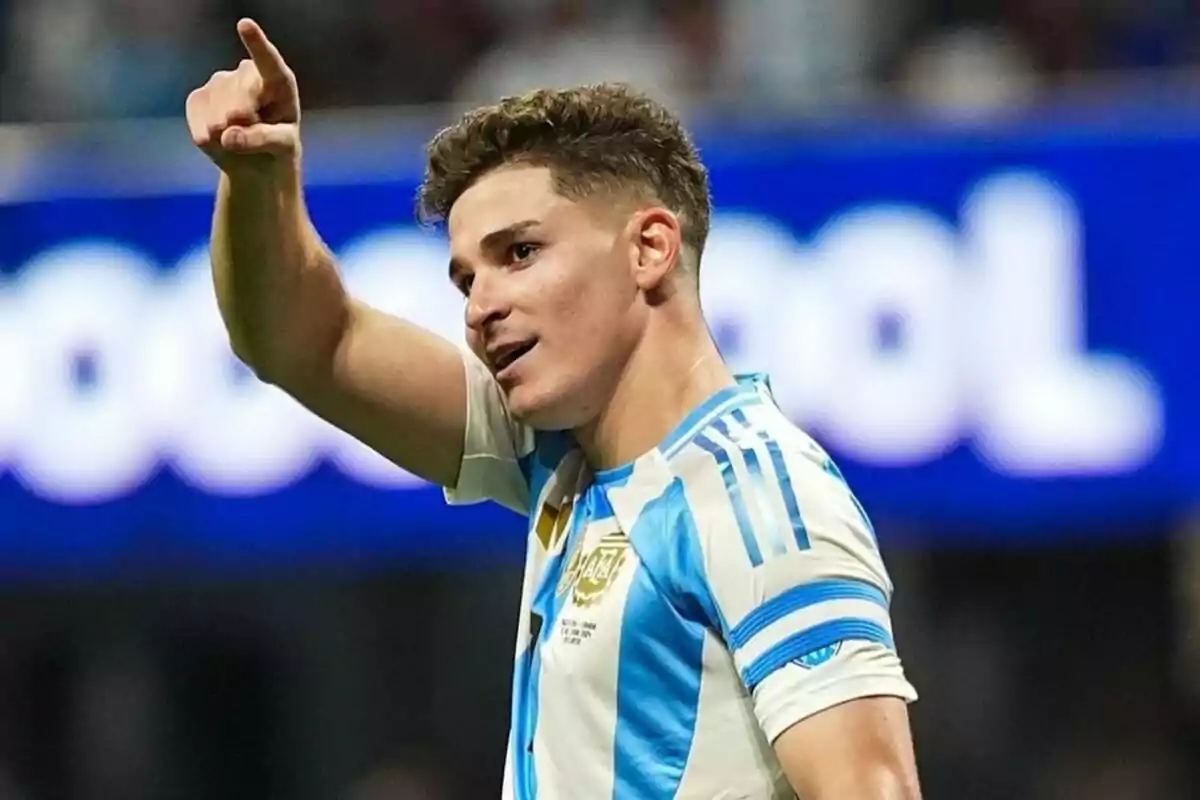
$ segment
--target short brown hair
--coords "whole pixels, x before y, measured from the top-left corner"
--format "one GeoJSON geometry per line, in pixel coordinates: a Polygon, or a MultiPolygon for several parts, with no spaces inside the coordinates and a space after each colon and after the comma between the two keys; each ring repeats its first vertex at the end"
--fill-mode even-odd
{"type": "Polygon", "coordinates": [[[606,83],[559,90],[540,89],[467,112],[457,123],[440,131],[428,144],[425,179],[418,196],[417,215],[423,223],[444,221],[458,198],[480,177],[498,167],[518,163],[550,167],[557,193],[575,200],[608,190],[662,203],[679,217],[683,243],[694,251],[697,266],[709,230],[711,203],[708,176],[695,145],[678,118],[660,104],[622,84],[606,83]]]}

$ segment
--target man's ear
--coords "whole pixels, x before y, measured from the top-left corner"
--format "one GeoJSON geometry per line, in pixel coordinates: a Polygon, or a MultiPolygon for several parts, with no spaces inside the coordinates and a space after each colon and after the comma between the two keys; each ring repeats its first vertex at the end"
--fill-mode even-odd
{"type": "Polygon", "coordinates": [[[653,207],[640,210],[630,220],[629,235],[634,258],[631,265],[635,282],[643,292],[657,293],[671,274],[679,268],[679,261],[682,255],[682,240],[680,223],[677,216],[666,208],[653,207]]]}

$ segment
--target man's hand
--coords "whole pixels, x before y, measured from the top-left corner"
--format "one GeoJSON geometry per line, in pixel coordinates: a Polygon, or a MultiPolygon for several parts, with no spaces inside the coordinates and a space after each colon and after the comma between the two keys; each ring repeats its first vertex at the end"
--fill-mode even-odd
{"type": "Polygon", "coordinates": [[[194,142],[227,174],[242,167],[262,166],[263,156],[293,166],[299,156],[300,101],[295,75],[258,24],[247,18],[238,23],[238,33],[250,58],[243,60],[236,70],[216,72],[206,84],[189,95],[186,106],[187,121],[194,142]]]}

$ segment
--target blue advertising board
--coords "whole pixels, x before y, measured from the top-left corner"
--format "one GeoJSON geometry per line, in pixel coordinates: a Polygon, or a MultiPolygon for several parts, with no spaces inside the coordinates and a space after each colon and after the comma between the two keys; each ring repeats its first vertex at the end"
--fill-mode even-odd
{"type": "MultiPolygon", "coordinates": [[[[1199,280],[1200,128],[1099,130],[1065,125],[986,132],[863,132],[828,136],[716,132],[700,137],[713,179],[717,213],[702,273],[703,303],[724,353],[738,369],[770,372],[779,405],[830,449],[884,534],[907,529],[932,540],[1033,543],[1101,527],[1132,533],[1200,501],[1200,386],[1195,298],[1199,280]]],[[[228,352],[208,281],[205,246],[212,204],[210,191],[17,199],[0,204],[0,573],[226,568],[309,562],[371,564],[424,555],[467,560],[515,555],[520,550],[523,521],[493,506],[446,509],[438,492],[404,474],[249,375],[228,352]]],[[[313,214],[357,295],[460,340],[462,304],[445,278],[446,243],[409,222],[417,174],[402,170],[375,180],[322,182],[308,191],[313,214]]]]}

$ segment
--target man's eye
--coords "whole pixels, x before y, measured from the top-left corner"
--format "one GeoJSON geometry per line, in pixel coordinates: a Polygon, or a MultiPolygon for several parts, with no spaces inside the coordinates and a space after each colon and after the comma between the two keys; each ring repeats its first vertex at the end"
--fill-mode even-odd
{"type": "Polygon", "coordinates": [[[527,242],[520,242],[512,245],[509,250],[510,260],[516,262],[523,262],[533,257],[538,251],[538,245],[527,242]]]}
{"type": "Polygon", "coordinates": [[[473,284],[473,275],[467,275],[462,277],[458,281],[458,288],[464,297],[469,295],[473,284]]]}

